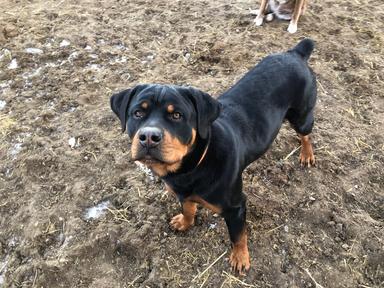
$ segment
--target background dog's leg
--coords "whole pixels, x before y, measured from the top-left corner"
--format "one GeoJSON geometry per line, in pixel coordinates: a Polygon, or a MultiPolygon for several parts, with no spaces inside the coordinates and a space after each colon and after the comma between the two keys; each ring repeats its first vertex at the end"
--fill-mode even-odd
{"type": "Polygon", "coordinates": [[[246,212],[245,201],[244,199],[242,206],[238,208],[238,207],[225,212],[223,216],[226,222],[232,245],[232,250],[230,256],[230,264],[232,269],[242,274],[244,270],[248,270],[250,267],[250,262],[248,249],[247,242],[246,219],[246,212]]]}
{"type": "Polygon", "coordinates": [[[309,135],[300,135],[301,139],[301,148],[300,157],[299,159],[302,166],[306,166],[310,167],[311,165],[315,165],[315,159],[312,146],[309,135]]]}
{"type": "Polygon", "coordinates": [[[304,0],[296,0],[294,11],[289,26],[287,30],[290,33],[294,33],[297,31],[297,27],[298,21],[302,11],[301,12],[304,2],[304,0]]]}
{"type": "Polygon", "coordinates": [[[182,203],[182,208],[183,212],[173,217],[170,223],[173,228],[180,231],[184,231],[194,224],[194,220],[197,208],[197,204],[194,202],[190,201],[186,201],[182,203]]]}
{"type": "Polygon", "coordinates": [[[300,15],[304,15],[305,14],[308,3],[308,0],[304,0],[301,11],[300,15]]]}
{"type": "Polygon", "coordinates": [[[268,2],[268,0],[261,0],[260,9],[259,8],[259,13],[255,19],[254,21],[257,26],[261,26],[263,22],[264,17],[268,2]]]}

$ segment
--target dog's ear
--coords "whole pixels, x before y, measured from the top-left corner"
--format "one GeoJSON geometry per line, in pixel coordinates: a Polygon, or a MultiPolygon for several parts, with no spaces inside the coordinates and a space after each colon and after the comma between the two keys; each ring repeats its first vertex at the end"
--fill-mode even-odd
{"type": "Polygon", "coordinates": [[[135,95],[146,87],[146,85],[139,85],[131,89],[127,89],[113,95],[110,99],[110,105],[112,110],[119,118],[121,122],[122,131],[123,133],[126,129],[126,125],[128,118],[128,108],[131,101],[134,96],[135,95]]]}
{"type": "Polygon", "coordinates": [[[201,138],[206,139],[209,133],[210,127],[213,122],[219,115],[221,111],[221,103],[219,102],[208,94],[195,88],[191,87],[184,87],[180,89],[184,92],[183,94],[187,96],[193,104],[197,114],[197,131],[201,138]]]}

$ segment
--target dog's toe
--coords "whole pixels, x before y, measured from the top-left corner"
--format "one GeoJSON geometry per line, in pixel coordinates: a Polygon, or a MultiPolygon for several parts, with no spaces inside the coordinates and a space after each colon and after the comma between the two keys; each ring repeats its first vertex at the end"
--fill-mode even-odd
{"type": "Polygon", "coordinates": [[[192,226],[194,221],[188,221],[184,215],[183,214],[179,214],[175,216],[174,216],[170,222],[170,226],[171,225],[173,229],[180,231],[184,231],[188,229],[191,225],[192,226]]]}

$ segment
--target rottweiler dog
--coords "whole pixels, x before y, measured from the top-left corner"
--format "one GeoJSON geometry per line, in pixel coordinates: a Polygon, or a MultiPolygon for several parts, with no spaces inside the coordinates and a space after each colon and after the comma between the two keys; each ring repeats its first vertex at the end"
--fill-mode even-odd
{"type": "Polygon", "coordinates": [[[264,153],[274,140],[284,120],[287,119],[295,130],[301,137],[301,145],[300,161],[302,165],[313,165],[315,161],[309,136],[314,123],[314,110],[317,92],[315,75],[306,63],[315,46],[311,39],[304,39],[294,48],[284,53],[270,55],[265,58],[232,87],[216,99],[195,88],[170,85],[148,84],[140,85],[113,95],[110,101],[112,110],[120,119],[123,133],[126,129],[132,141],[131,146],[132,160],[139,161],[147,166],[165,182],[166,188],[177,195],[182,207],[182,213],[173,217],[170,224],[174,229],[184,231],[193,225],[198,203],[205,206],[224,218],[227,225],[232,246],[230,261],[232,268],[241,273],[250,268],[250,262],[247,244],[246,213],[246,198],[242,191],[242,173],[245,168],[264,153]]]}

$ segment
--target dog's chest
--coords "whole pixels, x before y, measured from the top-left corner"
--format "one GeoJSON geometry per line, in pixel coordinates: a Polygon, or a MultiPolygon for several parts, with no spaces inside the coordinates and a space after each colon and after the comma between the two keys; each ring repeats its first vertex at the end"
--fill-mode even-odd
{"type": "Polygon", "coordinates": [[[269,4],[271,11],[275,14],[277,18],[285,20],[290,20],[295,6],[295,0],[269,0],[269,4]]]}

